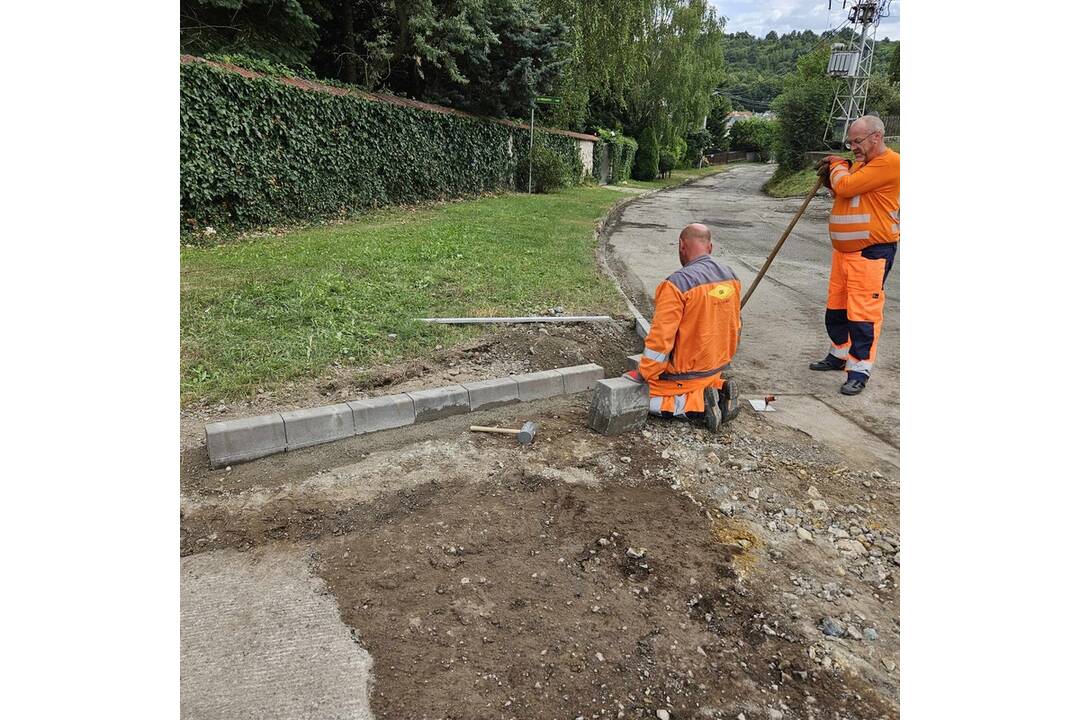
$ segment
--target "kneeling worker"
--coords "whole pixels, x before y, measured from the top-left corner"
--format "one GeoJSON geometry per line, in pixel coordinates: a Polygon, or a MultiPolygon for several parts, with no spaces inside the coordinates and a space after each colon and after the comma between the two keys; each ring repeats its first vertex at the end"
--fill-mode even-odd
{"type": "Polygon", "coordinates": [[[733,382],[722,377],[721,369],[729,363],[736,351],[740,330],[740,283],[732,270],[711,257],[712,248],[711,233],[705,225],[695,223],[685,227],[679,235],[679,257],[682,267],[657,286],[651,330],[645,340],[639,371],[640,379],[649,384],[651,414],[690,420],[703,420],[710,431],[716,432],[721,424],[733,419],[738,414],[738,394],[733,382]]]}

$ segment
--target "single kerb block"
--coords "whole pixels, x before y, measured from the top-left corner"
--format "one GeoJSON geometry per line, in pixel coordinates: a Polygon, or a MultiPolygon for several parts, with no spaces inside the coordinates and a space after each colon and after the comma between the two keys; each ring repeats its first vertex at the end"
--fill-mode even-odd
{"type": "Polygon", "coordinates": [[[638,370],[642,356],[642,354],[637,354],[633,355],[626,356],[626,370],[629,372],[638,370]]]}
{"type": "Polygon", "coordinates": [[[510,376],[517,382],[519,399],[524,402],[551,397],[564,394],[563,376],[556,370],[550,370],[520,375],[510,376]]]}
{"type": "Polygon", "coordinates": [[[413,399],[404,393],[385,396],[355,400],[347,403],[352,412],[356,434],[362,434],[401,427],[413,424],[416,418],[413,399]]]}
{"type": "Polygon", "coordinates": [[[352,409],[345,403],[333,405],[294,410],[282,413],[281,416],[285,423],[287,447],[290,451],[355,436],[354,418],[352,409]]]}
{"type": "Polygon", "coordinates": [[[208,453],[211,467],[218,468],[232,463],[250,460],[285,451],[287,444],[284,420],[280,414],[266,415],[211,423],[205,426],[208,453]]]}
{"type": "Polygon", "coordinates": [[[463,383],[462,385],[467,391],[471,411],[494,408],[519,402],[518,383],[510,377],[497,379],[463,383]]]}
{"type": "Polygon", "coordinates": [[[406,393],[414,402],[416,422],[424,422],[454,415],[470,412],[469,393],[462,385],[452,385],[433,389],[415,391],[406,393]]]}
{"type": "Polygon", "coordinates": [[[555,371],[562,375],[563,381],[563,393],[568,394],[574,394],[592,389],[598,381],[604,378],[604,370],[602,366],[594,363],[580,365],[558,369],[555,371]]]}
{"type": "Polygon", "coordinates": [[[588,421],[588,427],[604,435],[614,435],[645,427],[649,405],[648,384],[638,383],[624,377],[617,377],[598,381],[594,390],[588,421]]]}

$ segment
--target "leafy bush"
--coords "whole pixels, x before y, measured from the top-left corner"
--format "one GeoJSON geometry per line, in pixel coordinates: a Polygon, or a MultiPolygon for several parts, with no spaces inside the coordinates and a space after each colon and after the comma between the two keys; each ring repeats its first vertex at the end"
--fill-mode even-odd
{"type": "Polygon", "coordinates": [[[734,150],[757,153],[767,160],[776,136],[775,122],[761,118],[751,117],[734,122],[730,130],[731,146],[734,150]]]}
{"type": "Polygon", "coordinates": [[[798,171],[806,165],[805,152],[824,148],[823,136],[827,125],[834,88],[834,81],[825,76],[829,48],[825,47],[798,60],[798,70],[786,78],[783,92],[772,104],[777,116],[777,158],[780,169],[790,172],[798,171]]]}
{"type": "Polygon", "coordinates": [[[665,151],[660,154],[658,166],[659,173],[661,177],[667,177],[676,165],[676,158],[674,154],[665,151]]]}
{"type": "Polygon", "coordinates": [[[647,127],[642,134],[636,156],[632,175],[635,180],[649,181],[655,179],[659,171],[659,148],[655,132],[652,127],[647,127]]]}
{"type": "Polygon", "coordinates": [[[685,159],[687,166],[694,167],[698,166],[705,151],[712,143],[712,137],[708,130],[704,129],[700,129],[688,133],[686,140],[687,146],[687,150],[685,159]]]}
{"type": "Polygon", "coordinates": [[[638,144],[633,138],[619,135],[612,148],[611,170],[613,183],[621,183],[630,179],[635,161],[638,148],[638,144]]]}
{"type": "MultiPolygon", "coordinates": [[[[547,193],[554,192],[567,186],[571,179],[571,171],[566,160],[554,151],[541,144],[535,144],[531,152],[532,162],[532,192],[547,193]]],[[[525,153],[518,162],[515,178],[517,187],[520,191],[527,192],[529,185],[529,153],[525,153]]]]}
{"type": "MultiPolygon", "coordinates": [[[[516,159],[527,153],[529,130],[488,120],[367,100],[355,95],[304,90],[271,78],[249,78],[205,62],[186,62],[181,65],[180,167],[181,219],[183,233],[206,225],[244,228],[325,218],[378,206],[414,203],[512,189],[516,159]]],[[[575,138],[537,131],[536,141],[562,158],[568,168],[582,168],[575,138]]]]}

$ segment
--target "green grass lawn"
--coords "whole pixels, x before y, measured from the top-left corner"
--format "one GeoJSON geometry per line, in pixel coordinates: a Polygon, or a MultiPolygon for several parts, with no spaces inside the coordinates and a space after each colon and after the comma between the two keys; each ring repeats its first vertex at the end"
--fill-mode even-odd
{"type": "Polygon", "coordinates": [[[579,187],[548,195],[507,195],[439,205],[428,209],[388,209],[345,224],[316,227],[276,237],[247,238],[212,247],[181,248],[181,403],[233,400],[291,379],[317,377],[333,364],[362,367],[375,363],[422,356],[438,343],[450,344],[484,331],[480,328],[427,325],[413,319],[426,316],[485,316],[535,314],[561,304],[568,314],[609,314],[624,311],[614,285],[595,268],[593,235],[596,221],[626,193],[601,187],[579,187]]]}
{"type": "Polygon", "coordinates": [[[730,165],[707,166],[699,169],[681,169],[673,170],[668,178],[657,178],[651,181],[645,181],[629,180],[621,184],[621,186],[645,189],[661,189],[682,183],[692,178],[715,174],[726,171],[730,165]]]}

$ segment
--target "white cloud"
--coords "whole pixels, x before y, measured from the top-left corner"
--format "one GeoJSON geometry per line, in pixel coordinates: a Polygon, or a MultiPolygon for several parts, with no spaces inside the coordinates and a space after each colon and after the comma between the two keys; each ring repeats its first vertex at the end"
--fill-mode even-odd
{"type": "MultiPolygon", "coordinates": [[[[842,26],[846,22],[847,10],[843,6],[843,0],[833,0],[831,11],[828,3],[816,0],[711,0],[711,4],[719,14],[728,18],[726,31],[731,33],[745,31],[761,38],[772,30],[782,34],[793,31],[812,30],[819,34],[825,30],[842,26]]],[[[877,37],[898,40],[900,36],[899,8],[901,0],[892,0],[889,16],[880,21],[877,37]]]]}

